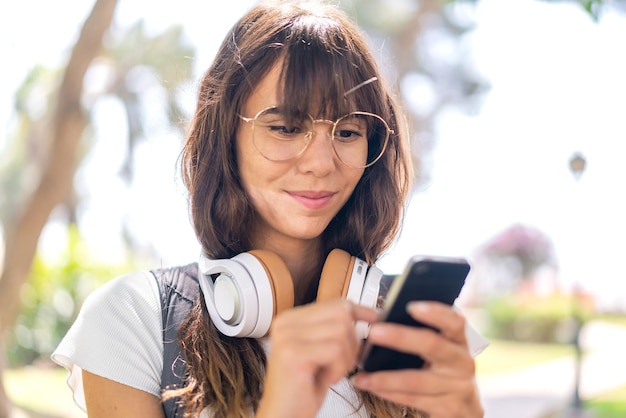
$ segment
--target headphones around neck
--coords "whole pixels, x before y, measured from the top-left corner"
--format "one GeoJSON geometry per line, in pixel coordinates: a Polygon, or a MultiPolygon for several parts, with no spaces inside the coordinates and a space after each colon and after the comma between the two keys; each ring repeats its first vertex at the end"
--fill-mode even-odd
{"type": "MultiPolygon", "coordinates": [[[[203,255],[199,259],[199,281],[210,317],[220,332],[227,336],[261,338],[268,334],[273,317],[282,311],[294,307],[294,285],[290,274],[283,260],[275,253],[263,250],[254,250],[239,254],[232,258],[212,260],[203,255]]],[[[323,301],[341,297],[357,304],[374,308],[377,302],[382,271],[374,265],[370,267],[362,260],[339,249],[334,249],[329,253],[322,270],[316,300],[323,301]]],[[[369,328],[367,323],[360,321],[356,323],[357,337],[365,339],[369,328]]]]}

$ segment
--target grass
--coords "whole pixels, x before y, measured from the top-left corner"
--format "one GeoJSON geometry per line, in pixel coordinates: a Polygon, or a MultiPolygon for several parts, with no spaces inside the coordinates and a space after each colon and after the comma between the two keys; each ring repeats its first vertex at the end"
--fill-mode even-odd
{"type": "Polygon", "coordinates": [[[593,413],[594,418],[621,418],[626,417],[626,385],[624,385],[600,396],[586,402],[586,408],[593,413]]]}
{"type": "Polygon", "coordinates": [[[66,418],[86,416],[73,402],[71,391],[66,384],[67,370],[55,367],[36,367],[32,366],[16,369],[9,369],[4,371],[4,382],[7,395],[14,405],[29,412],[31,417],[61,417],[66,418]]]}
{"type": "MultiPolygon", "coordinates": [[[[622,418],[626,417],[626,385],[624,385],[608,392],[598,397],[592,399],[584,400],[583,405],[584,410],[588,413],[587,417],[594,418],[622,418]]],[[[552,414],[543,418],[564,418],[563,411],[557,411],[552,414]]]]}
{"type": "Polygon", "coordinates": [[[476,357],[477,374],[489,374],[509,372],[521,369],[548,361],[566,357],[574,354],[573,346],[566,344],[547,344],[527,343],[499,340],[492,340],[490,345],[483,353],[476,357]]]}
{"type": "Polygon", "coordinates": [[[626,315],[619,315],[603,314],[605,315],[600,315],[594,316],[593,320],[596,320],[626,327],[626,315]]]}

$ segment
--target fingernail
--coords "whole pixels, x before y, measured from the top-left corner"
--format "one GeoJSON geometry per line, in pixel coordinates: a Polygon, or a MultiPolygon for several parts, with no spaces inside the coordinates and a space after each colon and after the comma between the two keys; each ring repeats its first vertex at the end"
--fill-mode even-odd
{"type": "Polygon", "coordinates": [[[407,304],[407,311],[419,313],[420,312],[427,312],[429,309],[429,304],[421,301],[412,301],[407,304]]]}
{"type": "Polygon", "coordinates": [[[368,377],[362,374],[357,374],[351,378],[353,384],[357,387],[361,389],[366,389],[368,385],[369,382],[368,377]]]}
{"type": "Polygon", "coordinates": [[[372,338],[375,339],[380,338],[384,338],[386,333],[386,330],[384,326],[376,325],[378,324],[373,324],[370,329],[368,336],[368,338],[372,338]]]}

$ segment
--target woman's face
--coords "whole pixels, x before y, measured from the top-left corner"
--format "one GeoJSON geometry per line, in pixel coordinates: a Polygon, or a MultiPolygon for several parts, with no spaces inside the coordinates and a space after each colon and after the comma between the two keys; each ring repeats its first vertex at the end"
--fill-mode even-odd
{"type": "MultiPolygon", "coordinates": [[[[333,218],[350,197],[364,170],[349,167],[338,160],[332,148],[328,134],[331,128],[330,124],[316,122],[313,137],[304,152],[297,157],[286,161],[270,161],[260,154],[253,142],[252,123],[241,121],[236,134],[236,144],[239,172],[243,186],[260,218],[260,224],[256,226],[252,244],[260,247],[269,241],[276,245],[295,240],[311,240],[319,237],[333,218]]],[[[242,109],[242,116],[252,117],[265,108],[278,105],[277,92],[280,70],[280,62],[262,79],[242,109]]]]}

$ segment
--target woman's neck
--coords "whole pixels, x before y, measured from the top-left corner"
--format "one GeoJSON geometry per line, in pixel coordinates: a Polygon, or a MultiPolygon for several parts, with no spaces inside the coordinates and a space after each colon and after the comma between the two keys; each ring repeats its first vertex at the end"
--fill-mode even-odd
{"type": "Polygon", "coordinates": [[[294,283],[294,303],[296,306],[314,301],[316,297],[323,262],[321,252],[316,249],[301,252],[297,257],[290,257],[285,261],[290,272],[294,283]]]}
{"type": "Polygon", "coordinates": [[[323,264],[323,252],[321,239],[310,240],[284,243],[279,244],[274,241],[257,247],[256,248],[268,250],[273,252],[280,256],[285,263],[291,275],[294,285],[294,302],[296,306],[314,301],[316,296],[320,276],[323,264]]]}

